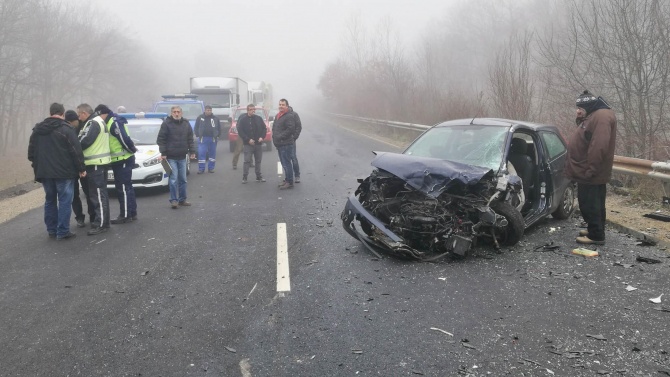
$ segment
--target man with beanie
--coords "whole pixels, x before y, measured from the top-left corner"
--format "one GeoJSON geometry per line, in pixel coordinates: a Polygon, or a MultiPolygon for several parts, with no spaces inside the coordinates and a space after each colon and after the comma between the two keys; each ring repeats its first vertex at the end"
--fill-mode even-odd
{"type": "MultiPolygon", "coordinates": [[[[80,200],[79,180],[83,178],[75,178],[72,205],[72,209],[75,215],[75,219],[77,223],[77,227],[81,228],[85,227],[85,216],[83,212],[83,208],[81,198],[80,200]]],[[[73,110],[67,110],[65,113],[65,119],[75,132],[78,136],[79,121],[77,113],[73,110]]]]}
{"type": "Polygon", "coordinates": [[[611,177],[615,148],[617,119],[613,110],[602,97],[596,97],[586,89],[576,100],[577,112],[576,124],[577,129],[573,134],[568,145],[568,156],[565,170],[566,176],[577,183],[578,193],[578,202],[584,221],[588,224],[587,229],[579,232],[576,242],[582,244],[594,244],[601,245],[605,243],[606,199],[606,185],[611,177]]]}
{"type": "Polygon", "coordinates": [[[63,115],[65,110],[62,104],[54,103],[50,107],[50,116],[35,126],[29,140],[28,157],[32,164],[36,181],[42,183],[45,192],[44,219],[49,237],[59,240],[65,240],[76,236],[69,228],[74,187],[77,177],[84,177],[86,174],[83,154],[74,131],[64,119],[63,115]]]}
{"type": "Polygon", "coordinates": [[[198,141],[198,174],[204,173],[205,169],[205,165],[207,162],[207,169],[209,173],[214,173],[216,158],[216,149],[217,143],[220,133],[220,122],[219,118],[213,115],[211,106],[207,105],[205,108],[205,113],[199,116],[196,121],[194,127],[195,136],[198,141]]]}
{"type": "Polygon", "coordinates": [[[77,108],[81,119],[84,115],[93,113],[86,122],[79,135],[79,139],[84,156],[88,181],[89,197],[94,207],[95,213],[95,218],[91,220],[93,229],[88,231],[87,235],[96,235],[107,231],[110,226],[110,222],[109,205],[107,187],[107,173],[108,167],[111,162],[109,142],[109,134],[105,124],[109,114],[102,114],[94,113],[89,104],[81,104],[77,108]]]}
{"type": "Polygon", "coordinates": [[[137,219],[137,208],[135,192],[132,183],[132,171],[135,164],[135,153],[137,149],[129,135],[127,127],[127,120],[123,117],[116,115],[106,106],[101,104],[94,110],[102,116],[107,114],[106,123],[106,128],[109,135],[109,144],[111,160],[111,168],[113,172],[115,186],[120,207],[120,213],[117,218],[111,220],[111,224],[123,224],[137,219]]]}

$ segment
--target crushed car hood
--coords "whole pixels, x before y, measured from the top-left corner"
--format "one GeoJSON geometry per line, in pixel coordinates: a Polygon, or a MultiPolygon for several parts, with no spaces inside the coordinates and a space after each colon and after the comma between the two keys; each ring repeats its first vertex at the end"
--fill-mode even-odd
{"type": "Polygon", "coordinates": [[[495,172],[488,168],[464,164],[446,160],[386,152],[376,152],[377,156],[372,160],[371,165],[375,167],[386,171],[404,180],[410,186],[432,197],[438,197],[442,192],[458,188],[466,189],[477,184],[484,178],[493,178],[495,172]]]}

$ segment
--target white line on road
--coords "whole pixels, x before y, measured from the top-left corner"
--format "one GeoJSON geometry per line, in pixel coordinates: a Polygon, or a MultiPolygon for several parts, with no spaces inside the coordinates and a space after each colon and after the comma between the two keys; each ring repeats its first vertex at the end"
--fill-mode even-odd
{"type": "Polygon", "coordinates": [[[286,223],[278,223],[277,226],[277,292],[289,292],[290,290],[289,261],[288,256],[288,249],[286,227],[286,223]]]}
{"type": "Polygon", "coordinates": [[[239,364],[240,366],[241,373],[243,377],[251,377],[252,375],[250,369],[251,371],[251,366],[249,362],[249,361],[248,357],[247,359],[242,359],[239,364]]]}
{"type": "Polygon", "coordinates": [[[277,174],[281,176],[283,173],[283,168],[280,161],[278,161],[277,164],[277,174]]]}

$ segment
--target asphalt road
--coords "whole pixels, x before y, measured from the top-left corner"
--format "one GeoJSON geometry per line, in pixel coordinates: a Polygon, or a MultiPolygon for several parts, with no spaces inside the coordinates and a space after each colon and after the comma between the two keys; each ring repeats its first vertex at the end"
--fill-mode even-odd
{"type": "MultiPolygon", "coordinates": [[[[171,210],[166,191],[143,192],[138,199],[139,221],[113,227],[109,233],[89,237],[80,229],[75,239],[57,242],[47,237],[39,207],[0,225],[0,376],[230,376],[585,376],[604,375],[645,376],[670,375],[670,277],[668,251],[642,244],[624,234],[610,231],[597,259],[571,255],[579,219],[547,220],[528,230],[521,243],[500,253],[478,248],[465,260],[444,259],[432,264],[377,258],[342,230],[339,217],[347,196],[370,171],[371,150],[393,151],[397,149],[338,127],[335,121],[301,111],[304,129],[297,145],[303,180],[292,190],[278,191],[277,151],[265,152],[262,167],[268,182],[241,184],[241,170],[232,170],[227,142],[219,145],[216,174],[189,175],[189,207],[171,210]],[[290,292],[277,292],[278,224],[286,224],[289,268],[290,292]],[[534,251],[549,241],[559,246],[558,250],[534,251]],[[661,263],[648,264],[635,261],[638,256],[658,259],[661,263]],[[663,293],[661,304],[649,302],[663,293]]],[[[112,218],[118,214],[116,200],[111,198],[112,218]]]]}

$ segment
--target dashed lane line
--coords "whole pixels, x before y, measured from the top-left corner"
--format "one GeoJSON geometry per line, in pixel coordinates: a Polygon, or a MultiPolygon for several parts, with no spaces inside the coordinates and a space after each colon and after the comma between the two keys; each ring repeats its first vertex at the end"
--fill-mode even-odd
{"type": "Polygon", "coordinates": [[[286,228],[286,223],[278,223],[277,226],[277,292],[290,292],[290,281],[289,269],[288,248],[286,228]]]}

